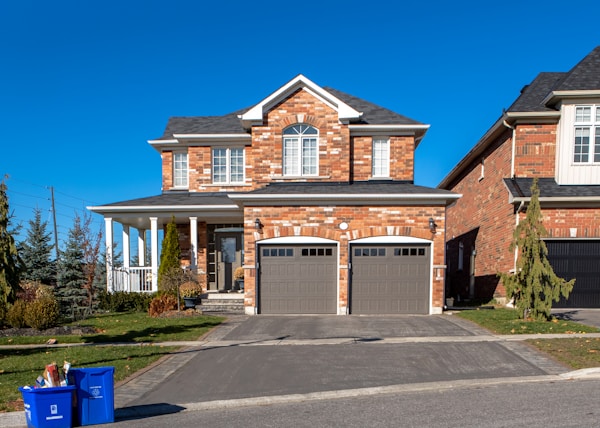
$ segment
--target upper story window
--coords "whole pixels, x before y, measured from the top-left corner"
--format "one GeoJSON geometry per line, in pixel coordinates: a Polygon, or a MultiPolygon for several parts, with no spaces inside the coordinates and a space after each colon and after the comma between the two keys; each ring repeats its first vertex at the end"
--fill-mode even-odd
{"type": "Polygon", "coordinates": [[[600,105],[588,105],[586,106],[576,106],[575,111],[574,148],[573,162],[578,164],[587,163],[600,163],[600,105]]]}
{"type": "Polygon", "coordinates": [[[212,148],[212,165],[213,183],[226,184],[239,184],[244,183],[244,148],[212,148]]]}
{"type": "Polygon", "coordinates": [[[290,176],[314,176],[318,175],[318,130],[310,125],[299,124],[286,128],[283,132],[283,175],[290,176]]]}
{"type": "Polygon", "coordinates": [[[390,173],[390,148],[389,139],[385,138],[374,138],[372,142],[372,177],[389,177],[390,173]]]}
{"type": "Polygon", "coordinates": [[[187,153],[179,152],[181,153],[173,153],[173,183],[174,187],[188,187],[188,157],[187,153]]]}

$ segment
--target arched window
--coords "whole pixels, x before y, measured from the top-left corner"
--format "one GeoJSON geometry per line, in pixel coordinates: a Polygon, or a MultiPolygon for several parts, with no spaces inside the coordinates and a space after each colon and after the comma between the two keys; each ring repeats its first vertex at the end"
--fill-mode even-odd
{"type": "Polygon", "coordinates": [[[283,175],[288,176],[314,176],[318,175],[318,130],[310,125],[300,124],[286,128],[283,132],[283,175]]]}

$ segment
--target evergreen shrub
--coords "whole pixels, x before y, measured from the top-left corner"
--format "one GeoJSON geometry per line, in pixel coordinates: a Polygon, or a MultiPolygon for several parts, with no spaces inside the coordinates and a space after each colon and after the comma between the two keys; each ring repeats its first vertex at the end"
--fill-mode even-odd
{"type": "Polygon", "coordinates": [[[99,294],[99,309],[112,312],[144,312],[149,311],[150,303],[155,295],[156,294],[127,292],[120,291],[109,293],[103,289],[99,294]]]}
{"type": "Polygon", "coordinates": [[[14,328],[24,328],[27,324],[25,319],[25,315],[27,303],[23,300],[17,299],[8,310],[6,315],[6,319],[9,325],[14,328]]]}
{"type": "Polygon", "coordinates": [[[49,297],[43,297],[27,304],[25,312],[25,320],[26,324],[35,329],[39,330],[43,330],[57,326],[59,324],[60,316],[60,306],[56,299],[49,297]]]}

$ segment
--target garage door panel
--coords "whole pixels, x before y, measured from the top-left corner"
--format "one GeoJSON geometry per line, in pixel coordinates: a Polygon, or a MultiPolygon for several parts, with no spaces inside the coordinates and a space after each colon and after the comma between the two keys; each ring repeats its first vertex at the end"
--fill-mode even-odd
{"type": "Polygon", "coordinates": [[[260,314],[337,314],[337,254],[336,247],[331,245],[324,246],[306,245],[261,246],[260,272],[258,293],[260,314]]]}
{"type": "Polygon", "coordinates": [[[561,298],[559,302],[552,305],[558,308],[600,308],[600,241],[586,240],[568,240],[554,241],[548,240],[546,244],[548,251],[548,258],[555,272],[558,276],[568,280],[574,278],[576,279],[574,287],[568,299],[561,298]]]}
{"type": "Polygon", "coordinates": [[[352,246],[352,278],[350,294],[351,313],[356,314],[425,314],[429,312],[430,274],[430,253],[428,245],[376,245],[360,246],[352,246]]]}

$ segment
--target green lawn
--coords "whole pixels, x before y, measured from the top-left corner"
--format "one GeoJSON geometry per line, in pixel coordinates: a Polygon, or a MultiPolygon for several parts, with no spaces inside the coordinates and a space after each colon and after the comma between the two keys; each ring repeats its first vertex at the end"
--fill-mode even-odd
{"type": "MultiPolygon", "coordinates": [[[[55,361],[60,368],[66,360],[74,367],[92,367],[115,366],[115,382],[122,380],[164,356],[176,351],[177,347],[166,347],[150,344],[158,341],[177,341],[196,340],[223,321],[223,317],[203,316],[193,316],[178,318],[152,318],[144,313],[120,313],[102,315],[75,323],[79,326],[90,326],[98,330],[96,334],[65,336],[53,336],[60,344],[74,343],[101,344],[109,342],[132,343],[125,346],[77,346],[0,350],[0,411],[22,410],[22,402],[18,386],[33,385],[37,377],[43,373],[45,365],[55,361]],[[151,343],[141,345],[140,342],[151,343]]],[[[45,344],[49,336],[22,336],[9,338],[0,338],[0,344],[45,344]]]]}
{"type": "Polygon", "coordinates": [[[496,334],[514,335],[523,334],[539,334],[539,338],[528,340],[526,342],[549,355],[566,366],[575,369],[600,367],[600,338],[576,338],[544,339],[544,334],[560,333],[564,334],[587,333],[599,333],[600,329],[574,322],[555,319],[548,322],[520,320],[516,311],[512,309],[502,308],[495,309],[470,310],[458,312],[457,315],[472,321],[496,334]]]}
{"type": "Polygon", "coordinates": [[[480,309],[468,310],[457,312],[457,316],[470,320],[494,333],[506,335],[515,334],[552,334],[595,333],[600,332],[600,329],[570,321],[566,321],[555,319],[549,322],[531,321],[522,320],[518,318],[518,314],[516,310],[505,308],[496,308],[494,309],[480,309]]]}
{"type": "MultiPolygon", "coordinates": [[[[177,341],[195,340],[223,321],[222,317],[208,316],[191,316],[179,318],[151,318],[145,313],[112,313],[97,316],[71,324],[71,326],[92,327],[96,329],[96,334],[61,336],[51,336],[61,343],[73,343],[144,342],[177,341]]],[[[43,344],[50,338],[46,336],[21,336],[19,337],[0,337],[0,345],[19,344],[43,344]]]]}

